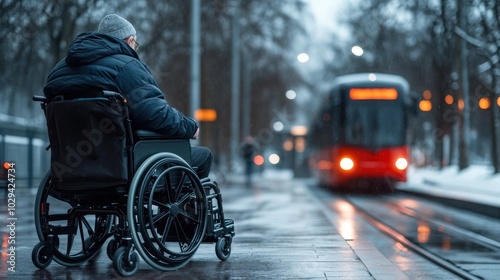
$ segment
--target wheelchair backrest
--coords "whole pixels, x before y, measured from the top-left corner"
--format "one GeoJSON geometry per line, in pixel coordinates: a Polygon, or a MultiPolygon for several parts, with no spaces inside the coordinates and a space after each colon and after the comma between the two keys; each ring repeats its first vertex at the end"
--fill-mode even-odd
{"type": "Polygon", "coordinates": [[[46,105],[46,114],[48,131],[51,148],[51,177],[54,184],[59,188],[65,190],[73,190],[99,188],[122,185],[126,184],[128,180],[127,137],[127,132],[124,121],[127,113],[126,105],[120,101],[102,97],[52,101],[46,105]]]}

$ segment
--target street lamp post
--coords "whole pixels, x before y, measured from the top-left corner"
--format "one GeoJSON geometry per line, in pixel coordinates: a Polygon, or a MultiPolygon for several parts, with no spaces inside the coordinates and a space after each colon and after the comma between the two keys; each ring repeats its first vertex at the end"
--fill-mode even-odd
{"type": "Polygon", "coordinates": [[[231,94],[232,98],[231,111],[231,133],[230,144],[231,164],[235,164],[238,160],[238,150],[240,118],[239,110],[240,98],[240,91],[239,93],[240,85],[240,40],[239,19],[239,2],[235,2],[232,21],[232,69],[231,94]]]}
{"type": "MultiPolygon", "coordinates": [[[[190,81],[191,99],[190,110],[191,116],[195,117],[195,113],[200,107],[200,81],[201,77],[200,66],[200,19],[201,15],[200,6],[200,0],[192,0],[191,25],[191,43],[192,47],[191,52],[191,67],[190,71],[191,77],[190,81]]],[[[199,139],[193,140],[195,144],[200,141],[199,139]]]]}

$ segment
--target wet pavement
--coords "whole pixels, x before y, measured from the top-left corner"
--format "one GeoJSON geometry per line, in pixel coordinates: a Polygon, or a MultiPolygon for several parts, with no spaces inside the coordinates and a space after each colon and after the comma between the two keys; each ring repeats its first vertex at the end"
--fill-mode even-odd
{"type": "MultiPolygon", "coordinates": [[[[237,181],[221,185],[226,217],[234,219],[236,235],[233,240],[232,253],[228,260],[222,262],[215,256],[215,244],[202,244],[190,262],[179,270],[166,272],[159,272],[142,261],[138,274],[127,279],[162,279],[166,277],[170,279],[305,279],[407,279],[406,275],[384,256],[369,242],[358,239],[346,239],[340,235],[332,220],[319,205],[317,199],[308,188],[306,181],[280,177],[257,180],[251,187],[237,181]]],[[[66,268],[54,262],[44,270],[37,269],[31,262],[31,251],[38,241],[35,231],[32,207],[35,195],[27,190],[16,190],[16,227],[13,232],[7,227],[8,221],[6,199],[2,198],[0,217],[2,239],[2,252],[0,266],[0,278],[17,279],[122,279],[114,270],[103,246],[102,252],[95,262],[76,267],[66,268]],[[15,234],[15,257],[9,256],[9,235],[15,234]]]]}

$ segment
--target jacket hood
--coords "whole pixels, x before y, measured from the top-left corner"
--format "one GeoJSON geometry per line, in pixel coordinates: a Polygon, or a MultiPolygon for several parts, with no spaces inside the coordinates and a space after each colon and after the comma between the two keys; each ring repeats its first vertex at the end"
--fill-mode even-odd
{"type": "Polygon", "coordinates": [[[118,54],[122,54],[134,57],[134,58],[139,59],[137,53],[127,45],[125,41],[108,35],[90,32],[84,33],[77,36],[74,41],[70,45],[67,55],[65,59],[66,63],[70,66],[76,66],[88,64],[103,57],[118,54]]]}

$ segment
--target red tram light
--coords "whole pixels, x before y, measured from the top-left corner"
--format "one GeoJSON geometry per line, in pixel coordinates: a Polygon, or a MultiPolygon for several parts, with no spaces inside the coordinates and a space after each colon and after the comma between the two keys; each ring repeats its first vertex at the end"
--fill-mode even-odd
{"type": "Polygon", "coordinates": [[[340,162],[340,166],[343,170],[347,171],[352,169],[354,167],[354,163],[352,159],[347,157],[343,157],[340,162]]]}
{"type": "Polygon", "coordinates": [[[408,166],[408,162],[405,158],[401,157],[399,158],[395,161],[395,165],[397,169],[401,170],[405,170],[408,166]]]}
{"type": "Polygon", "coordinates": [[[394,88],[350,88],[349,95],[350,99],[355,100],[395,100],[398,96],[398,91],[394,88]]]}

